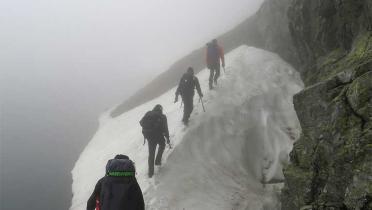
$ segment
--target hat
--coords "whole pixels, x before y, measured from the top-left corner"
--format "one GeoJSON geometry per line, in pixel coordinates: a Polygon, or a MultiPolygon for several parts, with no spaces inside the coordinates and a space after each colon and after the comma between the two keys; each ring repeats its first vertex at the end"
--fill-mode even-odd
{"type": "Polygon", "coordinates": [[[163,108],[160,104],[157,104],[153,109],[153,111],[158,111],[162,112],[163,108]]]}
{"type": "Polygon", "coordinates": [[[194,73],[194,69],[191,67],[190,66],[187,70],[187,73],[192,73],[193,74],[194,73]]]}
{"type": "Polygon", "coordinates": [[[117,154],[114,158],[115,159],[125,159],[129,160],[129,157],[126,155],[121,154],[117,154]]]}

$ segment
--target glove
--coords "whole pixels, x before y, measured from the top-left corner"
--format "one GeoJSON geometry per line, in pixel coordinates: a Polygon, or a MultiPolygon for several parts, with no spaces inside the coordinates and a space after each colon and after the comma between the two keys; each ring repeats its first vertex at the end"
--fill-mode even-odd
{"type": "Polygon", "coordinates": [[[167,144],[170,144],[170,140],[168,136],[167,139],[167,144]]]}

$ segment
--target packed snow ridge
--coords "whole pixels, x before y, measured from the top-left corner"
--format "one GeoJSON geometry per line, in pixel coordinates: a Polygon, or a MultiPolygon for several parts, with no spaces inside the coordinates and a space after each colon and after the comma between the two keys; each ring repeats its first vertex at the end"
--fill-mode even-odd
{"type": "Polygon", "coordinates": [[[135,161],[137,172],[136,176],[144,194],[146,209],[161,210],[167,209],[176,210],[202,210],[211,209],[215,210],[238,209],[278,209],[277,195],[281,185],[264,185],[263,182],[272,182],[283,179],[282,165],[286,162],[293,143],[300,133],[300,127],[292,102],[292,96],[304,87],[297,72],[277,55],[263,50],[245,46],[241,46],[225,56],[228,66],[225,73],[223,71],[217,87],[213,90],[208,90],[208,82],[209,70],[205,69],[197,75],[201,83],[206,109],[205,113],[196,95],[194,99],[195,108],[189,126],[185,127],[181,122],[182,114],[180,103],[173,104],[175,88],[155,99],[137,107],[115,118],[110,118],[110,111],[101,116],[99,129],[81,155],[72,172],[73,178],[73,196],[71,210],[81,210],[86,208],[86,202],[99,178],[104,176],[106,162],[117,154],[125,154],[135,161]],[[166,149],[163,156],[163,166],[156,171],[152,179],[147,178],[147,167],[148,147],[143,145],[143,138],[139,121],[144,114],[157,104],[161,104],[168,119],[169,128],[173,149],[166,149]]]}

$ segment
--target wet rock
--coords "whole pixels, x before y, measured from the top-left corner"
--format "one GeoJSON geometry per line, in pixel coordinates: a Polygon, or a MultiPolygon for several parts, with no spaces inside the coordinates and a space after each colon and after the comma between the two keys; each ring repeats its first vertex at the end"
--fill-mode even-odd
{"type": "Polygon", "coordinates": [[[290,155],[291,163],[284,169],[285,183],[281,197],[283,210],[314,209],[372,209],[372,122],[372,0],[326,0],[322,1],[306,0],[293,0],[288,12],[291,33],[301,64],[301,75],[307,87],[294,97],[294,105],[303,130],[300,139],[296,142],[290,155]]]}
{"type": "Polygon", "coordinates": [[[347,92],[347,98],[351,106],[356,113],[358,115],[364,119],[366,121],[371,121],[372,119],[372,70],[356,79],[349,87],[348,91],[347,92]]]}

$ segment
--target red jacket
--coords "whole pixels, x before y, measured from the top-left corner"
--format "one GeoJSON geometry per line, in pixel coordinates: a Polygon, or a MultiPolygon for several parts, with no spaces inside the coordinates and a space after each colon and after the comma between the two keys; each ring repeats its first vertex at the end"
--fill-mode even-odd
{"type": "Polygon", "coordinates": [[[218,52],[218,60],[215,59],[217,58],[213,58],[211,57],[214,56],[209,54],[208,46],[205,53],[205,57],[206,63],[207,65],[216,64],[214,63],[218,62],[218,64],[221,59],[223,67],[225,65],[224,52],[223,48],[221,46],[217,45],[218,50],[217,54],[218,52]]]}

